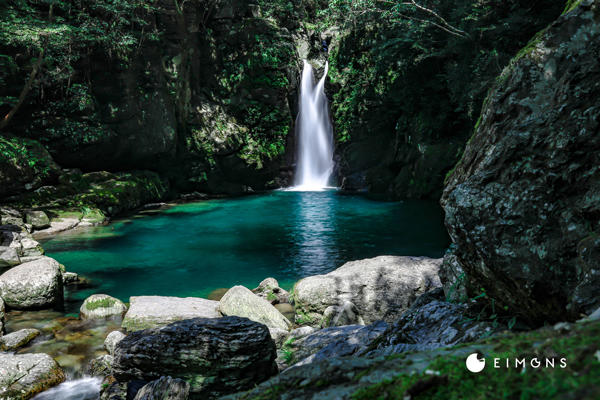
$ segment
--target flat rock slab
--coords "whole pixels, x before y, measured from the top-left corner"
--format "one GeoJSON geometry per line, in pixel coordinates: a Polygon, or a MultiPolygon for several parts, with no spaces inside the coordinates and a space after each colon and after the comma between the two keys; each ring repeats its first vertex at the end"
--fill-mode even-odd
{"type": "Polygon", "coordinates": [[[36,329],[23,329],[0,337],[0,350],[7,351],[12,351],[17,349],[25,345],[35,338],[40,335],[40,331],[36,329]]]}
{"type": "Polygon", "coordinates": [[[0,399],[20,400],[28,399],[32,397],[36,394],[53,386],[57,385],[65,380],[65,375],[63,371],[53,358],[46,354],[23,354],[15,355],[7,353],[0,353],[0,399]]]}
{"type": "Polygon", "coordinates": [[[191,297],[186,298],[159,296],[135,296],[130,298],[130,306],[122,322],[122,327],[129,331],[133,331],[150,328],[164,326],[177,321],[195,318],[220,318],[221,314],[217,310],[219,302],[201,298],[191,297]]]}

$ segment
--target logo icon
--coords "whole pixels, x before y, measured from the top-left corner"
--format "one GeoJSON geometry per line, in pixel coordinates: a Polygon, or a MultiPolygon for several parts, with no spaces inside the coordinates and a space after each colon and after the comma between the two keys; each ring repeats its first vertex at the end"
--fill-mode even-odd
{"type": "Polygon", "coordinates": [[[485,365],[485,359],[484,359],[482,354],[480,353],[472,353],[467,357],[466,362],[466,366],[469,371],[474,373],[478,373],[482,371],[484,369],[485,365]]]}

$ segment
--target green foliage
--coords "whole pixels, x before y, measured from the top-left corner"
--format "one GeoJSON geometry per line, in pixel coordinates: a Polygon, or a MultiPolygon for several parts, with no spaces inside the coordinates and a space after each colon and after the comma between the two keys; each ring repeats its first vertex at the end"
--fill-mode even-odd
{"type": "Polygon", "coordinates": [[[424,373],[409,375],[403,374],[363,388],[354,393],[353,399],[404,399],[408,391],[416,394],[410,398],[445,399],[509,399],[513,398],[526,399],[579,398],[593,398],[599,393],[598,382],[600,382],[600,361],[597,356],[598,346],[600,338],[600,324],[596,322],[576,326],[566,334],[558,332],[551,328],[515,335],[508,335],[486,339],[487,343],[494,346],[493,352],[485,355],[488,363],[483,372],[477,374],[469,372],[464,365],[464,357],[440,357],[428,367],[428,371],[434,371],[435,375],[424,373]],[[556,368],[530,368],[524,369],[511,367],[507,369],[501,361],[499,369],[493,368],[492,360],[496,357],[506,359],[522,358],[555,359],[556,368]],[[558,361],[562,357],[567,358],[567,368],[561,368],[558,361]],[[418,392],[417,387],[423,388],[418,392]]]}

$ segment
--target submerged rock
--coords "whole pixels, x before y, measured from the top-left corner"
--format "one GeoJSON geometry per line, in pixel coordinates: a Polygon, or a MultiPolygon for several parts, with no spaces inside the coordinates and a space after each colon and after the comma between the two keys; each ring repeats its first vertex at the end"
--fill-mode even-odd
{"type": "Polygon", "coordinates": [[[20,310],[47,308],[62,306],[63,300],[63,285],[61,272],[57,261],[48,257],[42,257],[39,259],[21,264],[11,269],[0,276],[0,296],[5,302],[7,307],[20,310]]]}
{"type": "Polygon", "coordinates": [[[21,400],[29,399],[36,394],[53,386],[57,385],[65,380],[65,374],[58,364],[48,354],[16,354],[0,353],[0,399],[21,400]]]}
{"type": "Polygon", "coordinates": [[[121,382],[139,379],[148,381],[167,375],[190,382],[190,392],[193,398],[212,398],[220,395],[247,389],[275,374],[277,370],[275,362],[275,346],[266,326],[244,318],[234,317],[224,317],[219,319],[205,318],[198,318],[181,321],[162,327],[133,332],[117,344],[114,354],[113,375],[121,382]]]}
{"type": "Polygon", "coordinates": [[[143,386],[137,393],[134,400],[187,400],[189,395],[190,387],[189,383],[180,379],[174,379],[170,377],[164,377],[164,376],[143,386]]]}
{"type": "Polygon", "coordinates": [[[135,296],[130,298],[130,306],[123,320],[122,325],[127,331],[131,331],[167,325],[173,322],[193,318],[220,318],[221,314],[217,310],[220,302],[193,297],[183,298],[175,297],[153,296],[135,296]]]}
{"type": "Polygon", "coordinates": [[[429,290],[441,285],[438,275],[438,270],[442,260],[423,257],[406,257],[383,256],[374,258],[349,262],[331,273],[304,278],[295,284],[294,291],[294,302],[296,309],[296,322],[316,326],[320,325],[327,307],[343,307],[344,303],[349,302],[353,304],[358,312],[353,318],[356,322],[361,318],[367,324],[380,320],[392,322],[400,316],[409,307],[416,297],[429,290]]]}
{"type": "Polygon", "coordinates": [[[81,319],[95,319],[118,318],[122,317],[127,310],[125,304],[118,299],[105,294],[95,294],[86,298],[80,309],[80,315],[81,319]]]}
{"type": "Polygon", "coordinates": [[[235,286],[228,291],[219,302],[219,310],[223,315],[245,317],[251,320],[262,323],[271,328],[275,328],[285,330],[289,330],[291,326],[291,322],[286,318],[272,305],[267,301],[259,297],[243,286],[235,286]]]}
{"type": "Polygon", "coordinates": [[[40,331],[36,329],[22,329],[0,337],[0,350],[5,351],[12,351],[17,349],[27,344],[36,337],[40,335],[40,331]]]}
{"type": "Polygon", "coordinates": [[[484,290],[488,299],[494,299],[496,309],[518,316],[535,325],[575,318],[600,306],[600,143],[598,109],[600,69],[600,7],[597,1],[584,0],[572,3],[577,6],[562,15],[525,48],[503,72],[485,103],[476,131],[466,147],[462,159],[448,179],[441,202],[445,212],[445,223],[455,247],[456,258],[465,274],[465,287],[470,297],[478,296],[484,290]]]}

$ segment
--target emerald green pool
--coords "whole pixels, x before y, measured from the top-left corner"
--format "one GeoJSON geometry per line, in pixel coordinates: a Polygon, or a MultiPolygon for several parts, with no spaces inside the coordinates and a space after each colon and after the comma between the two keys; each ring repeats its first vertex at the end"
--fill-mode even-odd
{"type": "Polygon", "coordinates": [[[234,199],[212,200],[175,206],[158,214],[121,221],[75,234],[59,235],[44,243],[47,254],[63,263],[68,269],[90,279],[93,285],[82,290],[66,292],[67,312],[76,312],[84,298],[94,293],[106,293],[126,301],[134,295],[207,296],[212,290],[240,284],[252,288],[266,277],[275,277],[283,288],[288,288],[301,277],[330,272],[347,261],[381,255],[418,255],[441,257],[449,241],[443,225],[442,211],[437,203],[421,201],[381,202],[354,195],[343,195],[335,191],[309,192],[276,191],[266,194],[234,199]]]}

